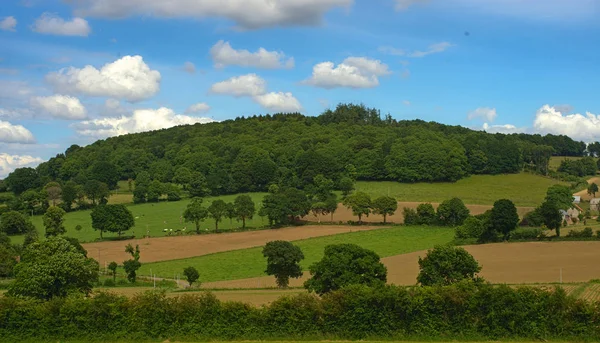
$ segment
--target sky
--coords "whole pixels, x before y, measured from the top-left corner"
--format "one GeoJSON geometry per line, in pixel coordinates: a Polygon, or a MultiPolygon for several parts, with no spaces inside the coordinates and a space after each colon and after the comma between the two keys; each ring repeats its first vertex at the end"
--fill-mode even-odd
{"type": "Polygon", "coordinates": [[[363,103],[397,119],[420,119],[493,132],[561,133],[586,142],[600,140],[600,0],[167,0],[1,0],[0,13],[0,179],[18,167],[37,165],[74,144],[85,145],[107,137],[180,125],[224,120],[242,116],[281,112],[299,112],[313,116],[344,102],[363,103]]]}

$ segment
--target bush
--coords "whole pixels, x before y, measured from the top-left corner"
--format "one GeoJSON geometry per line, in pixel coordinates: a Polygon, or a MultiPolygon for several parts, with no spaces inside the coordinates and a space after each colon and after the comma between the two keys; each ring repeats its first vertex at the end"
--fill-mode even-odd
{"type": "Polygon", "coordinates": [[[404,223],[406,225],[418,225],[419,223],[419,218],[417,212],[413,209],[404,207],[406,208],[403,209],[404,223]]]}
{"type": "Polygon", "coordinates": [[[544,221],[544,219],[539,212],[539,211],[535,210],[534,211],[526,213],[520,223],[520,226],[539,227],[543,225],[544,221]]]}
{"type": "Polygon", "coordinates": [[[592,228],[588,227],[587,227],[582,230],[571,230],[567,235],[567,237],[578,238],[589,238],[593,237],[593,232],[592,228]]]}
{"type": "Polygon", "coordinates": [[[107,279],[103,282],[103,286],[106,287],[115,287],[116,285],[116,283],[111,279],[107,279]]]}
{"type": "Polygon", "coordinates": [[[429,203],[419,204],[416,211],[418,216],[418,220],[419,224],[424,225],[430,225],[435,224],[435,223],[437,219],[436,213],[434,207],[429,203]]]}
{"type": "Polygon", "coordinates": [[[517,228],[511,235],[510,240],[516,241],[521,240],[534,240],[539,239],[541,234],[542,234],[542,230],[538,228],[517,228]]]}
{"type": "Polygon", "coordinates": [[[455,237],[459,239],[474,238],[479,238],[483,233],[485,229],[483,221],[475,217],[471,216],[466,219],[463,225],[456,228],[455,233],[455,237]]]}

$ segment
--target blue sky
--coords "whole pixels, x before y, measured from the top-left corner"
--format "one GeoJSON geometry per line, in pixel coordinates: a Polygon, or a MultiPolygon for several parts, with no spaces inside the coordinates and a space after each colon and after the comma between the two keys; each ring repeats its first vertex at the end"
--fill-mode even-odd
{"type": "Polygon", "coordinates": [[[497,132],[563,133],[584,141],[600,140],[600,101],[598,95],[600,67],[600,0],[245,0],[76,0],[3,0],[0,9],[0,178],[18,166],[34,165],[66,149],[71,144],[84,145],[108,136],[253,114],[296,111],[315,116],[340,102],[362,102],[398,119],[423,119],[497,132]]]}

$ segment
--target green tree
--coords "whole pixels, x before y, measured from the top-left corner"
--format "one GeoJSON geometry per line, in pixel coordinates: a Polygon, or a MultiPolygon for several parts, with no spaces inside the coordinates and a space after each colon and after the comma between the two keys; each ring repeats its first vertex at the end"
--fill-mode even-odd
{"type": "Polygon", "coordinates": [[[304,255],[299,247],[289,242],[280,240],[268,242],[264,247],[262,252],[263,256],[267,258],[267,268],[265,272],[268,275],[274,275],[279,288],[288,288],[290,278],[300,278],[303,274],[302,269],[299,263],[304,259],[304,255]]]}
{"type": "Polygon", "coordinates": [[[467,279],[476,281],[481,279],[475,275],[482,270],[477,261],[464,249],[459,247],[445,246],[437,246],[428,251],[425,258],[419,258],[418,262],[420,270],[416,280],[423,286],[434,286],[438,285],[443,286],[449,285],[467,279]]]}
{"type": "Polygon", "coordinates": [[[9,277],[13,276],[13,269],[17,263],[17,259],[18,253],[15,249],[10,243],[10,239],[5,233],[0,233],[0,277],[9,277]]]}
{"type": "Polygon", "coordinates": [[[58,237],[52,237],[45,241],[32,243],[26,248],[21,257],[21,262],[16,265],[14,270],[15,280],[9,287],[8,296],[29,297],[46,300],[56,297],[63,297],[73,292],[90,293],[94,283],[98,281],[99,264],[91,258],[87,258],[65,239],[58,237]]]}
{"type": "Polygon", "coordinates": [[[395,198],[386,196],[381,196],[373,201],[372,204],[373,213],[375,214],[382,215],[384,219],[384,223],[386,223],[388,215],[394,215],[398,207],[398,204],[395,198]]]}
{"type": "Polygon", "coordinates": [[[255,204],[252,199],[249,195],[240,195],[235,198],[234,203],[234,210],[237,217],[242,221],[243,226],[244,230],[246,226],[246,219],[252,219],[256,211],[255,204]]]}
{"type": "Polygon", "coordinates": [[[418,223],[422,225],[431,225],[435,223],[437,219],[436,213],[434,208],[432,204],[428,203],[423,203],[425,204],[420,204],[417,206],[417,210],[416,210],[418,218],[418,223]]]}
{"type": "Polygon", "coordinates": [[[181,200],[181,192],[178,186],[174,184],[164,184],[163,187],[164,187],[163,192],[167,194],[167,200],[170,201],[177,201],[181,200]]]}
{"type": "Polygon", "coordinates": [[[196,233],[199,234],[200,232],[200,223],[205,220],[208,216],[208,211],[203,205],[202,207],[203,199],[201,198],[193,198],[191,202],[187,205],[186,209],[183,214],[184,219],[188,222],[194,222],[196,227],[196,233]]]}
{"type": "Polygon", "coordinates": [[[97,180],[107,185],[108,189],[115,189],[120,178],[117,166],[109,162],[103,161],[98,161],[92,165],[90,172],[90,179],[97,180]]]}
{"type": "Polygon", "coordinates": [[[198,172],[191,173],[191,176],[188,190],[191,197],[202,197],[208,195],[210,192],[206,178],[204,175],[198,172]]]}
{"type": "Polygon", "coordinates": [[[60,199],[62,194],[62,189],[59,183],[57,182],[50,182],[44,186],[44,190],[47,194],[48,200],[52,201],[52,206],[56,206],[56,201],[60,199]]]}
{"type": "Polygon", "coordinates": [[[113,205],[102,205],[95,208],[91,211],[92,227],[93,228],[100,231],[100,236],[103,237],[103,232],[110,232],[117,233],[121,237],[122,232],[130,229],[136,225],[131,211],[123,204],[115,204],[113,205]]]}
{"type": "Polygon", "coordinates": [[[573,202],[574,198],[569,187],[567,186],[556,184],[548,188],[547,193],[545,200],[555,203],[559,209],[567,210],[572,207],[573,202]]]}
{"type": "Polygon", "coordinates": [[[0,217],[0,231],[8,235],[14,235],[25,234],[32,231],[35,231],[35,228],[31,222],[27,217],[20,213],[16,211],[8,211],[10,212],[3,213],[0,217]]]}
{"type": "Polygon", "coordinates": [[[387,268],[381,263],[379,255],[372,251],[353,244],[338,244],[325,246],[324,256],[320,261],[315,263],[310,266],[309,270],[312,277],[304,283],[304,287],[309,290],[321,295],[341,288],[353,284],[361,284],[374,287],[384,285],[387,279],[387,268]]]}
{"type": "Polygon", "coordinates": [[[598,185],[595,183],[591,183],[588,187],[587,189],[587,193],[595,198],[596,194],[599,190],[598,185]]]}
{"type": "Polygon", "coordinates": [[[43,224],[46,230],[45,237],[48,237],[62,235],[66,233],[66,230],[64,226],[64,217],[66,213],[63,209],[55,206],[51,206],[46,212],[43,217],[43,224]]]}
{"type": "Polygon", "coordinates": [[[445,225],[452,226],[461,226],[468,217],[470,212],[461,199],[457,198],[452,198],[454,199],[443,201],[439,206],[437,210],[438,218],[440,222],[445,225]]]}
{"type": "Polygon", "coordinates": [[[136,245],[135,250],[131,244],[128,244],[124,251],[132,256],[132,258],[123,262],[123,266],[127,275],[128,280],[132,283],[136,283],[137,271],[141,266],[141,263],[139,262],[140,256],[140,252],[139,245],[136,245]]]}
{"type": "Polygon", "coordinates": [[[113,277],[113,282],[116,282],[116,276],[118,265],[115,261],[113,261],[108,264],[108,271],[109,269],[113,277]]]}
{"type": "Polygon", "coordinates": [[[462,226],[457,227],[455,231],[455,237],[459,239],[472,238],[480,238],[484,232],[485,228],[483,221],[478,218],[473,216],[469,216],[464,222],[462,226]]]}
{"type": "Polygon", "coordinates": [[[549,230],[555,230],[557,236],[560,237],[560,230],[563,219],[560,210],[559,205],[555,202],[550,200],[546,200],[537,210],[543,219],[543,222],[549,230]]]}
{"type": "Polygon", "coordinates": [[[183,273],[186,278],[188,282],[190,287],[191,287],[193,283],[197,281],[199,278],[199,273],[196,268],[189,266],[191,267],[186,267],[183,272],[183,273]]]}
{"type": "Polygon", "coordinates": [[[353,194],[346,197],[343,201],[343,205],[349,209],[351,209],[354,215],[358,216],[359,223],[362,223],[362,215],[368,216],[371,212],[371,199],[369,195],[363,192],[357,192],[353,194]]]}
{"type": "Polygon", "coordinates": [[[72,208],[72,204],[77,200],[78,196],[77,184],[73,181],[69,181],[65,183],[65,184],[62,188],[62,192],[61,196],[63,207],[66,211],[70,211],[72,208]]]}
{"type": "Polygon", "coordinates": [[[516,208],[514,204],[511,200],[506,199],[502,199],[495,202],[493,207],[491,211],[489,224],[491,229],[503,235],[503,238],[506,242],[510,237],[510,233],[516,229],[519,222],[519,216],[516,208]]]}
{"type": "Polygon", "coordinates": [[[27,190],[37,188],[41,186],[41,181],[37,172],[35,169],[26,167],[28,168],[17,168],[4,180],[8,188],[17,195],[19,195],[27,190]]]}
{"type": "Polygon", "coordinates": [[[150,202],[158,202],[160,198],[164,191],[164,189],[163,185],[160,181],[156,180],[153,180],[150,185],[147,189],[147,201],[150,202]]]}
{"type": "Polygon", "coordinates": [[[227,205],[223,200],[219,199],[215,200],[214,200],[208,208],[208,212],[211,218],[213,218],[215,222],[215,232],[218,232],[218,225],[222,220],[225,215],[226,217],[227,211],[227,205]]]}
{"type": "Polygon", "coordinates": [[[355,188],[354,181],[349,177],[344,177],[340,179],[338,186],[340,190],[342,193],[342,197],[344,198],[348,196],[355,188]]]}
{"type": "Polygon", "coordinates": [[[92,200],[92,205],[96,205],[99,203],[104,203],[110,194],[108,186],[104,183],[97,180],[89,180],[84,186],[84,190],[85,194],[88,198],[92,200]]]}
{"type": "Polygon", "coordinates": [[[184,167],[179,167],[175,172],[172,182],[173,182],[182,186],[184,190],[187,190],[189,186],[190,182],[192,178],[192,174],[190,170],[188,168],[184,167]]]}
{"type": "Polygon", "coordinates": [[[311,204],[307,196],[303,191],[293,188],[280,188],[274,185],[269,188],[270,193],[263,198],[261,210],[259,211],[259,215],[268,217],[270,225],[278,225],[295,222],[296,218],[305,216],[310,212],[311,204]]]}

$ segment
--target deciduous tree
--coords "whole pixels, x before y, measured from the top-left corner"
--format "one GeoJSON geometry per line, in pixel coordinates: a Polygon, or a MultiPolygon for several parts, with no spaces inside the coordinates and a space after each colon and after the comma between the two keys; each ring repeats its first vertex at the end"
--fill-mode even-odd
{"type": "Polygon", "coordinates": [[[598,185],[595,183],[591,183],[588,187],[587,192],[590,196],[591,194],[595,199],[596,194],[599,190],[598,185]]]}
{"type": "Polygon", "coordinates": [[[45,237],[49,237],[61,235],[65,234],[66,230],[64,226],[64,217],[66,213],[63,209],[55,206],[50,206],[46,212],[43,217],[43,224],[45,228],[45,237]]]}
{"type": "Polygon", "coordinates": [[[223,200],[217,199],[212,202],[208,209],[208,210],[210,217],[214,219],[215,223],[215,232],[218,232],[218,225],[222,220],[225,215],[226,217],[227,211],[227,205],[223,200]]]}
{"type": "Polygon", "coordinates": [[[124,251],[132,256],[132,258],[123,262],[123,266],[127,275],[128,280],[132,283],[136,283],[137,271],[141,266],[141,263],[139,262],[140,256],[140,252],[139,245],[136,245],[135,250],[131,244],[128,244],[124,251]]]}
{"type": "Polygon", "coordinates": [[[502,199],[495,202],[493,207],[491,211],[489,225],[491,229],[501,234],[502,234],[504,241],[508,240],[510,237],[510,233],[515,230],[519,222],[519,218],[516,207],[512,201],[507,199],[502,199]]]}
{"type": "Polygon", "coordinates": [[[560,210],[559,205],[555,201],[547,200],[537,209],[542,217],[543,217],[543,221],[547,228],[551,230],[555,230],[557,236],[560,237],[560,230],[563,219],[560,210]]]}
{"type": "Polygon", "coordinates": [[[198,235],[200,232],[200,223],[205,220],[208,216],[208,211],[203,205],[202,207],[203,199],[201,198],[193,198],[191,202],[187,205],[186,209],[183,214],[184,219],[188,222],[195,222],[196,232],[198,235]]]}
{"type": "Polygon", "coordinates": [[[95,230],[99,230],[101,237],[105,231],[116,233],[121,236],[122,232],[130,229],[136,225],[131,211],[123,204],[115,204],[113,205],[102,205],[95,208],[91,211],[92,226],[95,230]]]}
{"type": "Polygon", "coordinates": [[[186,278],[188,282],[190,287],[191,287],[193,283],[197,281],[199,278],[199,273],[196,268],[189,266],[191,267],[186,267],[183,272],[183,273],[186,278]]]}
{"type": "Polygon", "coordinates": [[[464,204],[460,198],[454,198],[443,202],[438,206],[437,212],[439,221],[445,225],[452,226],[461,226],[468,217],[470,212],[464,204]]]}
{"type": "Polygon", "coordinates": [[[459,247],[445,246],[437,246],[428,251],[425,258],[419,258],[419,265],[420,271],[417,277],[417,281],[424,286],[433,286],[438,285],[443,286],[452,284],[466,279],[475,280],[480,280],[476,275],[481,269],[477,261],[464,249],[459,247]]]}
{"type": "Polygon", "coordinates": [[[25,234],[32,231],[35,231],[35,228],[29,219],[22,214],[16,211],[8,211],[10,212],[3,213],[0,217],[0,232],[6,233],[8,235],[14,235],[25,234]]]}
{"type": "Polygon", "coordinates": [[[280,240],[268,242],[264,247],[262,252],[263,256],[267,258],[267,268],[265,272],[268,275],[274,275],[279,288],[288,288],[290,278],[298,278],[303,275],[300,261],[304,259],[304,255],[299,247],[289,242],[280,240]]]}
{"type": "Polygon", "coordinates": [[[387,215],[394,215],[398,207],[398,204],[395,198],[387,196],[383,196],[376,199],[372,202],[372,208],[374,214],[382,215],[384,219],[384,223],[387,223],[387,215]]]}
{"type": "Polygon", "coordinates": [[[246,228],[246,219],[252,219],[256,211],[255,204],[252,199],[249,195],[240,195],[235,198],[234,203],[234,210],[236,215],[242,222],[243,228],[246,228]]]}
{"type": "Polygon", "coordinates": [[[113,277],[113,282],[116,282],[116,274],[118,266],[117,262],[113,261],[108,264],[108,271],[109,269],[113,277]]]}
{"type": "Polygon", "coordinates": [[[359,223],[362,223],[362,215],[368,216],[371,212],[371,199],[369,195],[363,192],[358,192],[353,194],[346,197],[343,201],[343,205],[349,209],[351,209],[354,215],[358,216],[359,223]]]}

